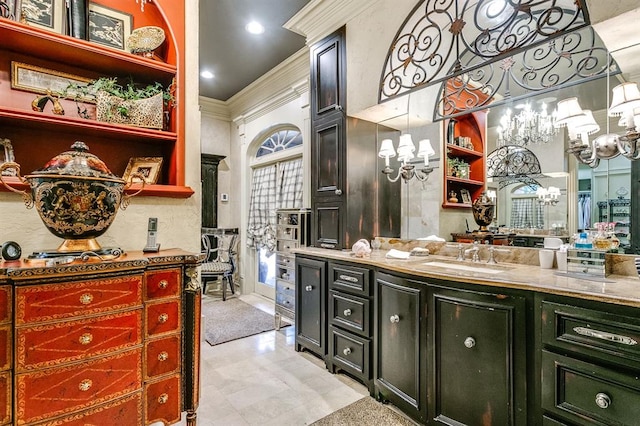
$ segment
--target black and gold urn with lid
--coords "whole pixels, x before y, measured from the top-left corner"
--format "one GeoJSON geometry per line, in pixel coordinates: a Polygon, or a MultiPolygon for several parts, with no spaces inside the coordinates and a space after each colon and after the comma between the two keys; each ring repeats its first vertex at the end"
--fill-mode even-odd
{"type": "Polygon", "coordinates": [[[486,192],[482,192],[481,196],[474,201],[472,205],[472,211],[474,219],[480,228],[479,228],[478,232],[483,233],[489,233],[488,226],[492,223],[495,212],[495,202],[488,196],[486,192]]]}
{"type": "MultiPolygon", "coordinates": [[[[42,168],[22,177],[19,164],[11,162],[0,165],[0,179],[6,188],[22,195],[27,208],[35,208],[47,229],[56,236],[64,239],[63,243],[49,255],[89,252],[106,254],[96,239],[106,231],[112,223],[119,208],[125,209],[128,205],[130,197],[137,194],[125,195],[124,191],[129,184],[111,172],[104,162],[89,152],[89,148],[84,142],[76,141],[69,150],[54,157],[42,168]],[[10,168],[17,170],[18,179],[30,186],[30,192],[13,188],[2,179],[1,171],[10,168]]],[[[40,257],[46,257],[46,252],[42,252],[40,257]]]]}

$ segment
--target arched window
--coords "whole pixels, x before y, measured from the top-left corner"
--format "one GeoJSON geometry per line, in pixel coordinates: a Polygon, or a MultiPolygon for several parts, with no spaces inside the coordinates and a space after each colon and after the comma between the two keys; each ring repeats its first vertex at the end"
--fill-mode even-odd
{"type": "Polygon", "coordinates": [[[285,150],[302,145],[302,136],[299,130],[288,129],[275,132],[265,139],[261,144],[255,156],[259,158],[276,152],[285,150]]]}

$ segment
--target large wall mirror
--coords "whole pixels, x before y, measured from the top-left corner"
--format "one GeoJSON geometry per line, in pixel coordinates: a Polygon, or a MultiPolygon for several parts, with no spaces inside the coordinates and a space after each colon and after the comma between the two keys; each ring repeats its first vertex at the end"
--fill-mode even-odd
{"type": "MultiPolygon", "coordinates": [[[[533,92],[509,102],[507,94],[496,94],[500,105],[487,105],[485,153],[489,155],[507,143],[506,127],[515,124],[512,137],[523,127],[515,116],[542,115],[543,108],[551,117],[561,101],[576,97],[582,110],[590,110],[596,125],[576,135],[575,128],[561,127],[542,138],[520,144],[534,154],[542,172],[531,177],[532,181],[521,179],[487,178],[486,190],[495,191],[495,212],[492,226],[493,230],[521,234],[556,234],[567,238],[580,229],[594,229],[597,222],[613,223],[622,243],[620,252],[640,254],[640,238],[635,242],[634,236],[640,237],[640,215],[632,215],[640,207],[639,160],[630,159],[636,146],[634,140],[617,145],[614,139],[626,134],[625,117],[610,116],[614,88],[625,82],[640,83],[640,35],[619,33],[607,28],[607,33],[602,39],[608,61],[604,63],[607,69],[601,76],[542,93],[533,92]],[[586,147],[579,152],[575,150],[579,142],[586,147]],[[593,156],[587,147],[594,147],[593,156]],[[545,196],[539,188],[548,191],[545,196]],[[627,155],[618,154],[623,149],[627,155]]],[[[397,116],[379,123],[378,143],[390,137],[397,147],[400,134],[410,133],[417,147],[419,140],[429,139],[436,153],[430,157],[429,164],[436,167],[426,182],[413,179],[402,183],[402,233],[400,237],[413,239],[436,235],[451,241],[454,234],[478,229],[469,208],[445,208],[442,203],[446,198],[443,187],[445,167],[447,128],[446,121],[433,122],[434,90],[430,86],[422,96],[419,90],[396,100],[398,112],[397,116]]],[[[424,166],[421,157],[411,161],[417,170],[424,166]]],[[[635,122],[640,130],[640,107],[637,108],[635,122]]],[[[397,158],[392,158],[391,167],[398,167],[397,158]]],[[[519,93],[512,86],[511,93],[519,93]]],[[[593,28],[597,34],[600,27],[593,28]]],[[[490,166],[488,161],[485,174],[490,166]]]]}

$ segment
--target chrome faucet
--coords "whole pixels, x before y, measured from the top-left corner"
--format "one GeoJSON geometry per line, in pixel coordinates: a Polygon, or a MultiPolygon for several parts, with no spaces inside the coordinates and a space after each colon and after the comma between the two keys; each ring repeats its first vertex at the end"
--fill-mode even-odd
{"type": "Polygon", "coordinates": [[[464,247],[461,243],[457,245],[458,253],[456,260],[459,261],[463,261],[465,260],[464,247]]]}
{"type": "Polygon", "coordinates": [[[480,262],[479,255],[479,250],[480,250],[478,241],[474,241],[472,248],[471,248],[464,250],[464,255],[463,259],[467,257],[470,253],[473,253],[472,258],[472,262],[480,262]]]}
{"type": "Polygon", "coordinates": [[[489,253],[489,258],[487,262],[489,264],[497,264],[497,262],[495,259],[495,253],[496,251],[505,253],[509,253],[512,251],[507,249],[502,249],[494,248],[496,247],[492,245],[488,247],[489,253]]]}

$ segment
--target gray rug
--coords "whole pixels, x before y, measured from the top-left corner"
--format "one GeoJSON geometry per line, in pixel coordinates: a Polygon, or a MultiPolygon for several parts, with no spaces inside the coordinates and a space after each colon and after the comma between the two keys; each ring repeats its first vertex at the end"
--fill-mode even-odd
{"type": "MultiPolygon", "coordinates": [[[[275,323],[274,316],[250,305],[236,298],[232,298],[225,301],[204,302],[202,306],[202,313],[205,317],[205,339],[212,346],[275,329],[275,323]]],[[[290,325],[283,322],[281,328],[290,325]]]]}
{"type": "Polygon", "coordinates": [[[416,423],[406,418],[393,410],[386,405],[378,402],[372,397],[365,397],[311,424],[311,426],[342,426],[365,425],[405,426],[414,426],[416,423]]]}

